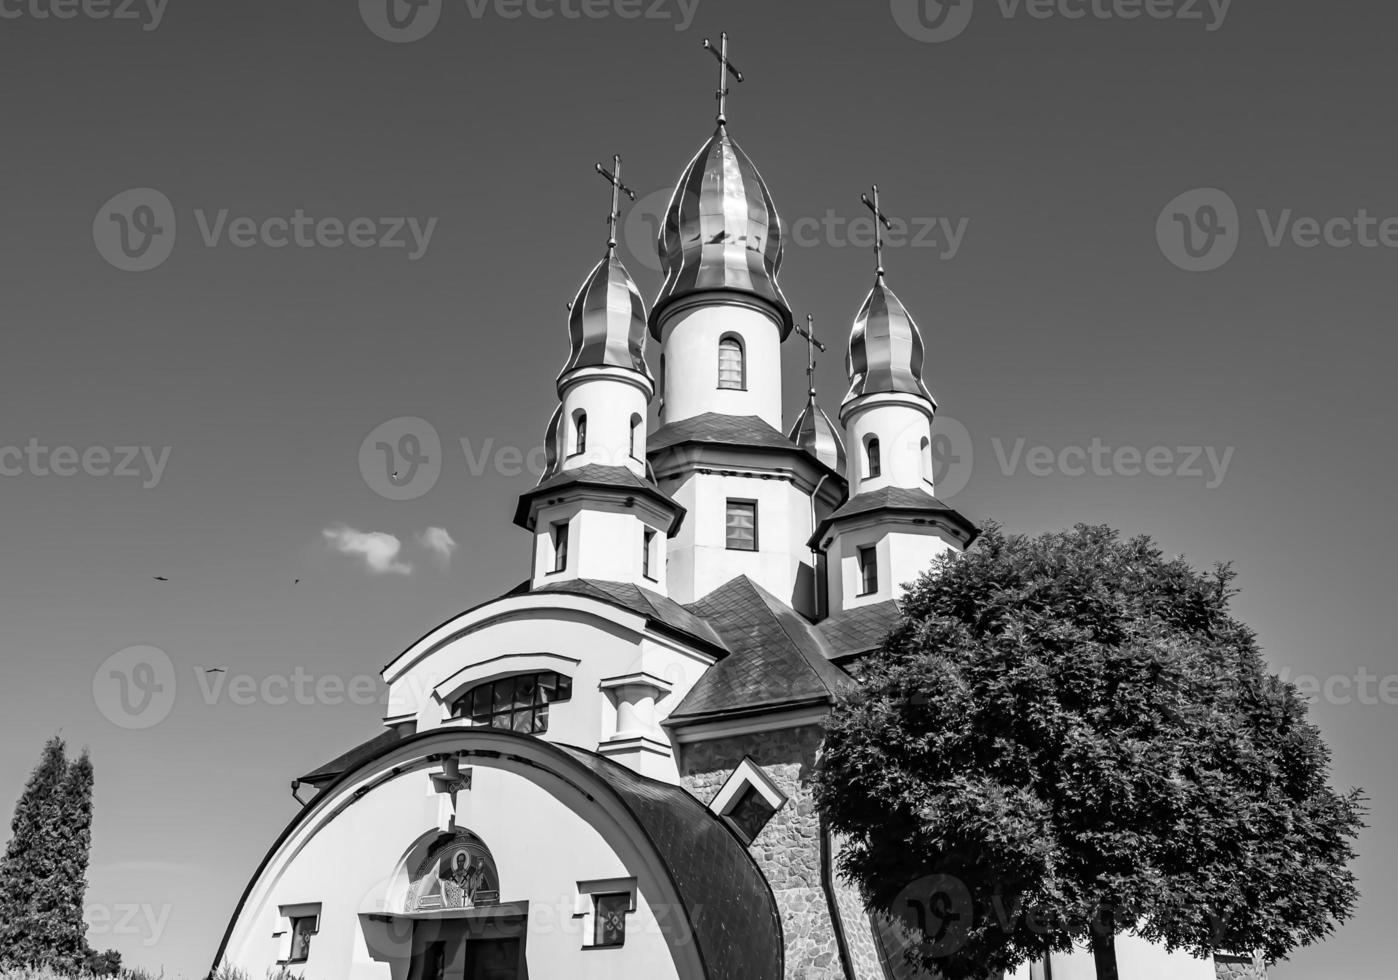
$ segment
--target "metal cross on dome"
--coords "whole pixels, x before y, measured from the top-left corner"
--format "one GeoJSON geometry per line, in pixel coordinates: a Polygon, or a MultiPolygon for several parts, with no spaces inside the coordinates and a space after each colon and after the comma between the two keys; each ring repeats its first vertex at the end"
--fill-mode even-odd
{"type": "Polygon", "coordinates": [[[620,196],[624,193],[632,203],[636,200],[635,192],[621,182],[621,156],[613,155],[613,170],[609,171],[599,162],[595,165],[596,172],[605,178],[612,187],[612,197],[611,210],[608,217],[609,231],[608,248],[613,251],[617,244],[617,228],[620,217],[620,196]]]}
{"type": "Polygon", "coordinates": [[[891,222],[880,209],[880,202],[878,185],[872,185],[873,200],[866,194],[861,194],[861,201],[875,215],[875,240],[876,276],[882,278],[885,274],[883,262],[883,229],[893,230],[891,222]]]}
{"type": "Polygon", "coordinates": [[[807,370],[810,394],[815,395],[816,350],[826,353],[826,346],[815,337],[814,318],[812,314],[807,314],[807,328],[795,327],[795,331],[806,340],[808,349],[808,366],[807,370]]]}
{"type": "Polygon", "coordinates": [[[728,93],[727,81],[729,74],[739,83],[744,82],[744,76],[732,63],[728,57],[728,35],[723,31],[720,36],[720,45],[716,48],[706,37],[703,41],[703,45],[719,62],[719,86],[716,96],[719,102],[718,125],[726,125],[726,110],[728,93]]]}

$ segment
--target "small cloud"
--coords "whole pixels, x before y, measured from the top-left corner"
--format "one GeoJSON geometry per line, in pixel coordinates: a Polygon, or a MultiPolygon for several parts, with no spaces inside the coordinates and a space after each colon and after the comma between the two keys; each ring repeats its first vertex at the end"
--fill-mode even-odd
{"type": "Polygon", "coordinates": [[[459,545],[444,528],[434,526],[428,528],[417,537],[418,543],[424,548],[436,555],[444,567],[449,566],[452,555],[459,545]]]}
{"type": "Polygon", "coordinates": [[[412,567],[397,560],[402,547],[400,540],[392,535],[379,532],[361,532],[343,524],[323,530],[323,535],[339,553],[362,558],[368,570],[375,574],[411,574],[412,567]]]}

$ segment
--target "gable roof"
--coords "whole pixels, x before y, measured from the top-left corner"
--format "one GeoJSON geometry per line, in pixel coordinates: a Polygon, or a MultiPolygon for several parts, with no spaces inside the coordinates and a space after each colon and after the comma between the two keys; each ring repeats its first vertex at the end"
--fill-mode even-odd
{"type": "Polygon", "coordinates": [[[703,619],[718,633],[731,654],[707,670],[669,717],[667,724],[679,724],[811,704],[828,703],[854,682],[830,660],[832,654],[817,630],[806,619],[745,576],[739,576],[686,608],[703,619]]]}

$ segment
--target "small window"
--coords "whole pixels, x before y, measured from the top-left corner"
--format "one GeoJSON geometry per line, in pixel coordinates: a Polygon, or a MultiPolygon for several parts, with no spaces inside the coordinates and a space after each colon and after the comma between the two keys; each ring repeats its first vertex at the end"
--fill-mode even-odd
{"type": "Polygon", "coordinates": [[[563,571],[567,568],[569,535],[569,525],[565,522],[561,522],[552,525],[551,534],[554,561],[552,572],[557,573],[563,571]]]}
{"type": "Polygon", "coordinates": [[[640,460],[640,454],[641,436],[643,424],[643,420],[641,416],[637,414],[633,414],[631,418],[630,437],[630,454],[633,459],[640,460]]]}
{"type": "Polygon", "coordinates": [[[876,438],[870,438],[867,443],[866,451],[867,457],[867,478],[872,479],[881,476],[881,460],[880,441],[876,438]]]}
{"type": "Polygon", "coordinates": [[[723,819],[745,845],[749,847],[787,802],[787,798],[773,780],[750,757],[746,757],[732,773],[709,804],[709,809],[723,819]]]}
{"type": "Polygon", "coordinates": [[[741,390],[746,389],[745,368],[745,352],[741,341],[737,336],[729,334],[723,337],[719,344],[718,379],[718,388],[741,390]]]}
{"type": "Polygon", "coordinates": [[[727,549],[754,552],[758,550],[757,501],[729,499],[727,503],[726,534],[727,549]]]}
{"type": "Polygon", "coordinates": [[[922,437],[920,445],[920,450],[923,479],[931,485],[934,481],[934,474],[930,440],[926,437],[922,437]]]}
{"type": "Polygon", "coordinates": [[[656,580],[652,567],[656,533],[653,529],[646,528],[643,533],[642,560],[642,571],[645,578],[654,581],[656,580]]]}
{"type": "Polygon", "coordinates": [[[571,700],[571,678],[552,672],[509,676],[471,688],[452,704],[452,718],[468,718],[475,725],[510,730],[526,734],[539,734],[547,731],[550,705],[571,700]]]}
{"type": "Polygon", "coordinates": [[[875,547],[863,547],[858,549],[858,561],[862,590],[860,595],[869,595],[878,591],[877,551],[875,547]]]}
{"type": "Polygon", "coordinates": [[[626,916],[631,910],[631,895],[627,893],[610,893],[594,895],[594,923],[593,948],[614,948],[623,946],[625,942],[626,924],[626,916]]]}
{"type": "Polygon", "coordinates": [[[312,937],[318,932],[318,916],[310,915],[291,917],[290,922],[291,939],[288,963],[304,963],[308,961],[312,937]]]}
{"type": "Polygon", "coordinates": [[[585,412],[579,412],[575,415],[574,430],[574,448],[573,455],[581,455],[587,451],[587,416],[585,412]]]}

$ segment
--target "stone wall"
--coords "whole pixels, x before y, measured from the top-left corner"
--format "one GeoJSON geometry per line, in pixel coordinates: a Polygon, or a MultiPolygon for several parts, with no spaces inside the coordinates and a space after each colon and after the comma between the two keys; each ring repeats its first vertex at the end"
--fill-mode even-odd
{"type": "MultiPolygon", "coordinates": [[[[823,881],[821,830],[809,781],[823,733],[819,726],[808,726],[755,735],[737,736],[681,746],[680,770],[684,786],[707,806],[745,756],[751,758],[789,799],[753,841],[750,850],[772,888],[781,914],[786,947],[786,977],[790,980],[875,980],[882,976],[877,963],[857,966],[855,979],[845,977],[823,881]]],[[[866,935],[853,937],[852,950],[859,960],[875,954],[862,908],[857,921],[866,935]]],[[[841,910],[848,908],[848,896],[841,896],[841,910]]]]}
{"type": "Polygon", "coordinates": [[[1218,980],[1265,980],[1266,976],[1265,964],[1260,961],[1247,957],[1216,954],[1214,958],[1215,964],[1215,972],[1218,980]]]}

